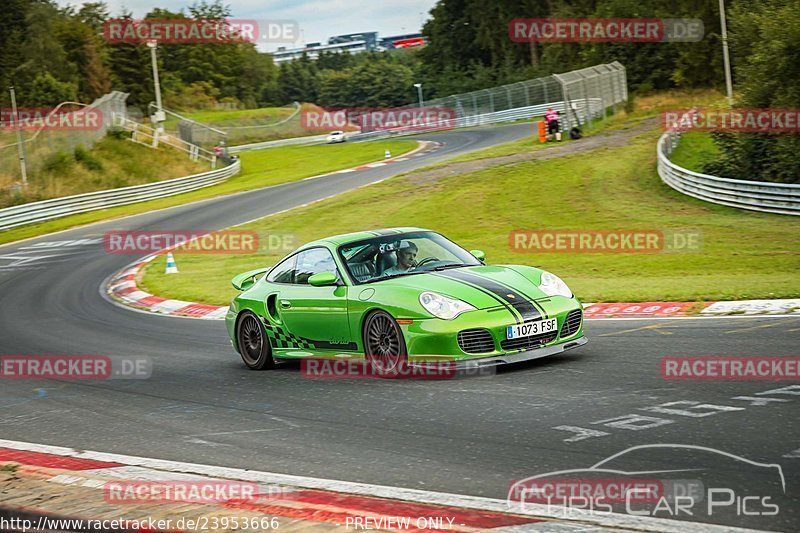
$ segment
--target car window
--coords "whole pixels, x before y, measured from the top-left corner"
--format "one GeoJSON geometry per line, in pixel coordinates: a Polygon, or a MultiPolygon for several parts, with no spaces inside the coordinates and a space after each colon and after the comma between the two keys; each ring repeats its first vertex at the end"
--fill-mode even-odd
{"type": "Polygon", "coordinates": [[[352,278],[358,284],[365,283],[397,275],[408,275],[431,271],[436,268],[446,266],[475,266],[481,263],[467,251],[437,233],[425,231],[418,231],[400,234],[384,235],[340,246],[338,251],[352,278]],[[414,252],[411,268],[398,265],[398,253],[404,248],[414,252]]]}
{"type": "Polygon", "coordinates": [[[297,254],[297,260],[294,283],[299,284],[308,284],[308,278],[315,274],[323,272],[332,272],[338,274],[335,262],[332,255],[327,249],[321,248],[315,248],[297,254]]]}
{"type": "Polygon", "coordinates": [[[278,283],[293,283],[295,272],[295,263],[297,258],[296,254],[286,259],[277,265],[270,273],[267,278],[267,281],[278,283]]]}

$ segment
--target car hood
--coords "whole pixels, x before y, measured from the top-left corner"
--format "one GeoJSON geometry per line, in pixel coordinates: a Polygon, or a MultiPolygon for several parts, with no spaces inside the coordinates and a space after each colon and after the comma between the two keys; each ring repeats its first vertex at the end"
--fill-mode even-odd
{"type": "Polygon", "coordinates": [[[399,277],[379,282],[380,285],[434,292],[464,301],[478,309],[486,309],[510,305],[516,307],[530,301],[548,297],[537,286],[540,280],[541,272],[530,267],[522,267],[495,265],[490,266],[481,265],[399,277]]]}

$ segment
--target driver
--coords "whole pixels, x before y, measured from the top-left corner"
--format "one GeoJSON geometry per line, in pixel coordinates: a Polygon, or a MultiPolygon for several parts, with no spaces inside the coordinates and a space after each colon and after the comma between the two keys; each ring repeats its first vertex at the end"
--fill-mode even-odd
{"type": "Polygon", "coordinates": [[[396,265],[387,269],[383,273],[383,275],[387,276],[405,273],[415,266],[415,260],[418,250],[417,246],[412,241],[402,241],[396,251],[397,261],[396,265]]]}

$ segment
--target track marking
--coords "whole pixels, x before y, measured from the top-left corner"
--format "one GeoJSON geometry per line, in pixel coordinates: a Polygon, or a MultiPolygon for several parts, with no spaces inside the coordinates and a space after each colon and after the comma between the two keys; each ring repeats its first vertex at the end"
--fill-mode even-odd
{"type": "Polygon", "coordinates": [[[745,328],[738,329],[726,331],[725,334],[733,333],[737,333],[750,331],[765,328],[777,326],[784,324],[794,323],[800,321],[800,318],[791,320],[775,323],[758,325],[745,328]]]}
{"type": "MultiPolygon", "coordinates": [[[[655,324],[614,332],[597,335],[602,337],[618,335],[640,331],[647,330],[651,330],[655,331],[660,334],[665,335],[671,335],[674,333],[666,331],[662,331],[662,328],[668,327],[670,326],[659,324],[655,324]]],[[[607,320],[606,318],[601,320],[607,320]]]]}
{"type": "Polygon", "coordinates": [[[223,432],[202,434],[192,435],[187,435],[183,437],[185,438],[201,437],[220,436],[227,435],[244,434],[264,432],[274,431],[278,430],[282,430],[285,428],[269,428],[265,429],[249,430],[233,431],[223,432]]]}

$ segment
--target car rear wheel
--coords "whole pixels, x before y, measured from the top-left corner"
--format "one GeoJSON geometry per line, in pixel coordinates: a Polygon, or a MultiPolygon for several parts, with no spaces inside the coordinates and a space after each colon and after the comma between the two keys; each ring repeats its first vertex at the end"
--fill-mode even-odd
{"type": "Polygon", "coordinates": [[[254,313],[247,311],[241,315],[237,325],[237,345],[243,361],[247,367],[253,370],[262,370],[272,368],[276,366],[271,354],[271,347],[263,326],[261,322],[254,313]]]}
{"type": "Polygon", "coordinates": [[[365,321],[363,334],[366,361],[371,365],[371,370],[378,376],[391,378],[399,375],[407,364],[407,355],[406,348],[402,333],[395,319],[385,311],[376,311],[369,315],[365,321]]]}

